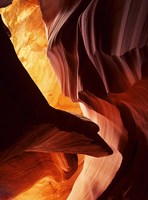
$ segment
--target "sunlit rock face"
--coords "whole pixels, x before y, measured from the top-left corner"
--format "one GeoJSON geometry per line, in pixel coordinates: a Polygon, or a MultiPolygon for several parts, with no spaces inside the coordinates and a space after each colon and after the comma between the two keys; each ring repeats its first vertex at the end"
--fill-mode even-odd
{"type": "MultiPolygon", "coordinates": [[[[31,101],[24,99],[19,101],[28,107],[30,102],[35,102],[36,107],[31,107],[33,113],[31,118],[26,120],[34,126],[21,133],[24,137],[13,143],[15,148],[9,147],[1,158],[3,162],[0,169],[1,178],[0,187],[1,199],[34,199],[51,199],[88,200],[92,199],[107,200],[111,199],[118,200],[126,199],[135,200],[148,200],[147,184],[148,174],[148,89],[148,42],[148,1],[144,0],[109,1],[105,0],[77,0],[73,1],[63,0],[46,0],[32,1],[21,1],[16,1],[9,7],[2,11],[4,20],[11,31],[13,44],[20,59],[50,104],[55,107],[63,109],[69,100],[61,108],[59,101],[61,93],[54,78],[49,77],[48,73],[54,75],[48,62],[46,53],[55,72],[64,94],[80,104],[83,115],[95,122],[100,128],[99,134],[104,140],[96,136],[97,128],[94,124],[82,121],[70,114],[58,111],[50,107],[31,81],[29,83],[36,92],[36,97],[28,90],[24,91],[31,97],[31,101]],[[84,157],[84,165],[80,156],[76,157],[77,153],[90,154],[84,157]],[[59,151],[62,153],[51,153],[51,147],[54,152],[59,151]],[[27,173],[28,178],[21,182],[27,173]],[[35,115],[38,123],[34,125],[35,115]],[[90,143],[93,138],[97,143],[90,143]],[[43,26],[45,22],[46,36],[43,26]],[[60,137],[62,131],[64,137],[60,137]],[[10,176],[14,177],[9,181],[10,176]],[[54,85],[57,89],[55,93],[54,85]],[[16,173],[21,175],[16,177],[16,173]],[[39,191],[42,187],[43,192],[39,191]]],[[[77,105],[69,103],[75,112],[80,113],[77,105]]],[[[28,75],[24,75],[24,79],[28,80],[23,86],[25,89],[29,79],[28,75]]],[[[15,68],[16,74],[20,70],[15,68]]],[[[20,63],[19,68],[24,68],[20,63]]],[[[20,123],[20,127],[25,125],[20,123]]]]}

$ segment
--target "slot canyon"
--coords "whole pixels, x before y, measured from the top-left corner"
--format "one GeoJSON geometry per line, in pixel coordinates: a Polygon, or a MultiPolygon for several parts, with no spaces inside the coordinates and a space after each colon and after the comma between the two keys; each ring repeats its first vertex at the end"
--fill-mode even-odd
{"type": "Polygon", "coordinates": [[[148,0],[0,0],[0,82],[0,200],[134,200],[148,200],[148,194],[148,0]]]}

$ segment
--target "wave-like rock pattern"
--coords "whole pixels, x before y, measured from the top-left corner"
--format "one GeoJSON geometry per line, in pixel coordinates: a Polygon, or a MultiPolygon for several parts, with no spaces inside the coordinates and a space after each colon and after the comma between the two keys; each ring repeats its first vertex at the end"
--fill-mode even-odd
{"type": "Polygon", "coordinates": [[[86,154],[98,157],[111,154],[112,150],[102,138],[96,133],[99,131],[99,127],[94,123],[83,117],[82,118],[60,110],[55,109],[49,105],[21,63],[16,54],[13,46],[9,37],[8,31],[0,17],[0,40],[2,51],[0,57],[0,64],[1,68],[0,79],[0,89],[1,93],[0,108],[1,112],[0,131],[0,200],[11,199],[20,193],[28,189],[40,179],[46,176],[52,177],[56,181],[62,181],[71,177],[77,168],[77,153],[86,154]]]}
{"type": "MultiPolygon", "coordinates": [[[[112,199],[117,200],[123,199],[138,200],[148,200],[148,194],[147,189],[148,171],[148,94],[148,0],[116,0],[112,1],[104,0],[39,0],[43,19],[45,23],[46,27],[48,42],[47,54],[59,80],[62,89],[65,95],[70,97],[74,101],[79,102],[84,115],[94,121],[100,128],[100,134],[104,141],[100,137],[96,135],[98,128],[90,122],[85,122],[74,116],[64,112],[55,110],[49,106],[30,78],[17,58],[11,45],[10,41],[1,39],[1,43],[4,50],[1,55],[1,66],[7,66],[2,68],[1,88],[3,100],[0,108],[5,112],[3,122],[8,123],[1,127],[7,128],[6,134],[3,134],[1,145],[2,151],[0,173],[2,178],[0,180],[0,195],[1,199],[8,199],[31,187],[36,181],[45,176],[52,176],[54,180],[59,181],[70,178],[77,168],[77,157],[72,154],[65,153],[82,153],[92,155],[90,156],[85,156],[83,168],[74,185],[72,190],[69,195],[68,199],[71,200],[91,199],[106,200],[112,199]],[[55,154],[53,158],[50,150],[64,152],[64,154],[55,154]],[[22,182],[19,181],[27,174],[31,178],[29,183],[27,178],[22,182]],[[8,131],[11,138],[9,144],[7,139],[8,131]],[[14,180],[19,171],[17,181],[18,185],[14,180]],[[29,163],[29,168],[25,164],[22,168],[22,163],[29,163]],[[111,148],[113,151],[112,155],[106,156],[111,152],[111,148]],[[13,177],[9,181],[9,173],[13,177]],[[53,170],[48,171],[50,165],[53,170]],[[103,156],[98,158],[92,156],[103,156]],[[18,166],[17,171],[13,170],[18,166]],[[8,104],[13,106],[3,106],[8,104]],[[8,57],[13,59],[5,59],[8,57]],[[16,63],[13,67],[12,63],[16,63]],[[19,137],[21,131],[21,137],[19,137]]],[[[2,1],[4,7],[7,1],[2,1]]],[[[3,34],[3,29],[1,26],[1,34],[3,34]]]]}
{"type": "Polygon", "coordinates": [[[100,125],[100,133],[104,139],[115,150],[112,156],[100,158],[94,158],[86,156],[83,169],[80,175],[76,181],[69,197],[70,200],[77,199],[98,199],[135,199],[139,200],[148,198],[147,187],[148,169],[148,148],[147,144],[148,136],[148,81],[147,83],[148,74],[148,1],[130,0],[120,1],[94,0],[56,1],[56,5],[50,1],[40,0],[40,5],[44,22],[45,22],[48,35],[48,45],[47,54],[57,75],[63,91],[65,95],[69,96],[74,101],[81,102],[81,107],[84,115],[100,125]],[[53,13],[51,15],[50,9],[53,13]]]}

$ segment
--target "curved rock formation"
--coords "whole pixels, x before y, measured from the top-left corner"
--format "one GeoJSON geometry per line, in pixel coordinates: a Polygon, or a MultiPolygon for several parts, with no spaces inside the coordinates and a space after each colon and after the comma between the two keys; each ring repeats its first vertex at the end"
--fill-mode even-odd
{"type": "Polygon", "coordinates": [[[59,12],[55,11],[55,15],[50,15],[48,11],[48,3],[43,0],[40,0],[41,11],[47,28],[49,42],[47,54],[56,73],[64,93],[69,96],[75,101],[80,101],[82,110],[85,116],[92,119],[100,125],[100,132],[105,141],[114,149],[114,155],[104,158],[91,158],[86,156],[83,169],[75,183],[72,191],[68,199],[108,199],[147,199],[148,195],[146,191],[148,174],[146,169],[148,165],[147,142],[147,109],[148,105],[147,101],[148,87],[147,77],[148,73],[147,45],[148,33],[147,25],[148,19],[148,5],[147,1],[114,1],[114,2],[102,0],[75,1],[69,2],[65,0],[60,5],[59,12]]]}
{"type": "MultiPolygon", "coordinates": [[[[0,40],[2,51],[0,58],[1,73],[0,78],[1,100],[0,108],[1,106],[0,139],[0,161],[1,165],[0,170],[0,199],[7,199],[12,198],[22,191],[33,185],[38,180],[42,177],[49,175],[52,171],[52,175],[56,180],[59,173],[58,171],[65,171],[65,177],[71,177],[77,167],[77,156],[72,154],[78,153],[91,155],[94,156],[104,156],[112,153],[112,151],[106,143],[97,133],[99,130],[98,126],[89,120],[85,118],[82,119],[69,113],[52,108],[47,102],[26,71],[17,57],[12,44],[5,30],[2,20],[0,22],[0,31],[1,35],[0,40]],[[64,154],[56,154],[61,165],[54,170],[54,165],[57,166],[56,157],[53,159],[49,152],[66,153],[64,154]],[[53,165],[49,174],[46,165],[49,166],[53,165]],[[62,162],[62,156],[65,161],[65,168],[62,162]],[[30,180],[31,181],[25,179],[26,173],[30,180]],[[12,176],[12,180],[8,180],[9,175],[12,176]],[[22,162],[26,162],[21,169],[22,162]],[[41,153],[35,153],[33,157],[33,152],[43,152],[41,153]],[[39,172],[38,176],[33,175],[39,172]],[[28,170],[26,166],[30,166],[28,170]],[[13,165],[11,168],[11,161],[13,165]],[[34,165],[36,169],[34,172],[34,165]],[[57,170],[56,173],[53,171],[57,170]],[[42,159],[40,158],[42,154],[42,159]]],[[[62,180],[62,176],[58,178],[62,180]]]]}
{"type": "MultiPolygon", "coordinates": [[[[7,138],[4,137],[7,145],[10,149],[3,148],[1,174],[11,173],[15,178],[16,174],[11,172],[15,169],[7,167],[12,162],[21,164],[25,159],[34,155],[34,159],[30,164],[32,172],[28,172],[28,176],[32,177],[32,181],[29,185],[26,180],[22,185],[14,187],[13,181],[8,184],[8,177],[3,176],[0,186],[1,198],[5,199],[9,197],[14,197],[25,189],[27,189],[42,177],[52,176],[57,182],[63,180],[62,175],[66,180],[70,178],[77,168],[77,159],[76,155],[65,153],[79,153],[90,154],[85,156],[82,170],[69,193],[68,200],[91,200],[107,200],[111,199],[118,200],[122,199],[139,200],[148,200],[148,195],[147,188],[148,172],[147,174],[148,162],[148,78],[148,0],[124,0],[120,1],[116,0],[112,1],[104,0],[59,0],[55,1],[51,0],[39,0],[42,17],[45,24],[48,42],[47,55],[56,74],[64,94],[69,97],[75,102],[79,102],[84,116],[95,122],[100,128],[99,136],[96,135],[98,129],[96,125],[91,122],[86,122],[70,114],[56,110],[49,106],[28,75],[23,69],[21,63],[17,60],[17,68],[13,67],[12,72],[15,77],[2,75],[12,82],[8,84],[9,90],[14,92],[9,97],[15,106],[23,109],[16,111],[16,116],[12,122],[14,133],[15,136],[16,132],[15,120],[19,121],[18,134],[20,134],[20,129],[25,126],[25,131],[21,132],[22,137],[18,139],[17,134],[11,147],[7,142],[7,138]],[[33,170],[34,162],[41,161],[36,169],[39,173],[35,180],[33,174],[37,172],[33,170]],[[65,154],[56,154],[55,161],[52,155],[48,156],[51,150],[55,152],[59,151],[65,154]],[[52,172],[48,172],[48,166],[52,163],[52,172]],[[21,78],[14,80],[17,74],[21,78]],[[66,167],[62,161],[67,161],[66,167]],[[26,117],[24,122],[24,112],[26,117]],[[45,164],[41,166],[45,159],[45,164]],[[56,168],[59,164],[60,169],[56,168]],[[61,134],[64,135],[61,139],[61,134]]],[[[2,65],[7,66],[15,61],[6,60],[6,56],[1,55],[2,65]]],[[[3,105],[7,103],[8,93],[4,95],[3,105]]],[[[14,114],[14,107],[10,106],[9,112],[14,114]]],[[[6,84],[2,84],[2,91],[6,91],[6,84]]],[[[4,49],[7,46],[3,39],[1,41],[4,49]]],[[[2,69],[2,73],[6,75],[7,68],[2,69]]],[[[7,48],[3,52],[8,56],[7,48]]],[[[9,56],[14,55],[13,48],[9,56]]],[[[56,199],[67,199],[61,196],[56,199]]],[[[24,166],[23,170],[28,168],[24,166]]],[[[10,45],[10,41],[6,42],[10,45]]],[[[4,121],[7,121],[5,116],[4,121]]]]}

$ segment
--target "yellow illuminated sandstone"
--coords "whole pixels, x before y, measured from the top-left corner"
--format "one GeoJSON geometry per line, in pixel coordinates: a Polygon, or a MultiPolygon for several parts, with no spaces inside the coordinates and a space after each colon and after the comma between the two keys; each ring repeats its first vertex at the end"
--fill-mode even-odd
{"type": "Polygon", "coordinates": [[[80,114],[81,112],[79,108],[78,104],[71,102],[71,100],[63,95],[62,94],[61,90],[54,72],[51,66],[46,54],[47,42],[44,24],[42,20],[41,13],[39,8],[38,1],[34,0],[33,1],[25,0],[27,1],[21,0],[14,0],[12,5],[0,10],[2,16],[5,23],[8,27],[12,34],[11,39],[13,43],[18,56],[23,65],[26,69],[45,97],[51,106],[64,110],[75,113],[80,114]]]}
{"type": "MultiPolygon", "coordinates": [[[[72,102],[69,98],[64,96],[61,91],[58,81],[47,57],[46,54],[47,43],[45,29],[41,16],[39,6],[37,1],[21,0],[14,0],[13,4],[4,9],[0,9],[0,13],[2,14],[3,20],[8,27],[12,34],[11,39],[18,56],[23,65],[26,69],[47,100],[50,105],[56,108],[79,114],[81,113],[80,109],[78,104],[72,102]]],[[[80,167],[76,174],[68,181],[63,181],[60,183],[55,182],[51,177],[46,177],[38,181],[33,187],[17,196],[14,200],[51,200],[58,199],[62,200],[66,199],[77,176],[80,171],[80,167]]]]}

